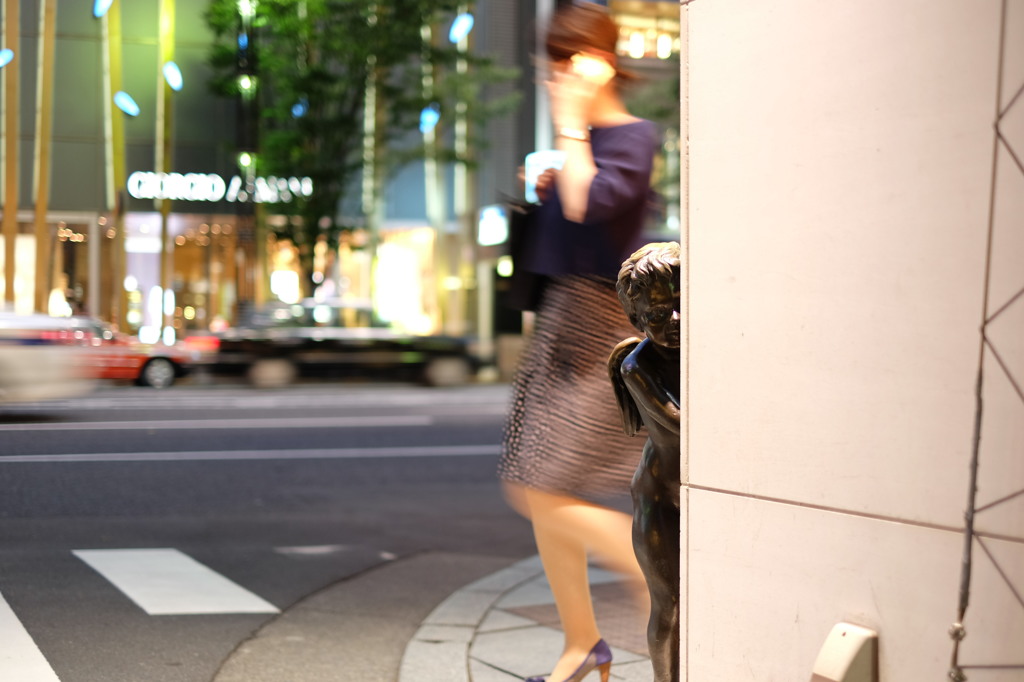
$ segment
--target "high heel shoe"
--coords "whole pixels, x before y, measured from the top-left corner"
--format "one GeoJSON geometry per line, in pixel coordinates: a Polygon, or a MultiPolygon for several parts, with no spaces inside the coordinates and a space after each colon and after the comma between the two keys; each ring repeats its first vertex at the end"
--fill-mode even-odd
{"type": "MultiPolygon", "coordinates": [[[[604,640],[600,639],[590,651],[585,659],[581,664],[564,682],[581,682],[586,676],[596,668],[600,673],[602,682],[608,682],[612,658],[611,650],[604,640]]],[[[547,682],[545,677],[529,677],[524,682],[547,682]]]]}

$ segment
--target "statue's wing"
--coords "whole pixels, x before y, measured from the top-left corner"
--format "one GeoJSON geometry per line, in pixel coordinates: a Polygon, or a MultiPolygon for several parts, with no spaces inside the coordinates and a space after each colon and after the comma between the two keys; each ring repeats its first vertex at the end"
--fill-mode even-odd
{"type": "Polygon", "coordinates": [[[622,418],[623,431],[630,436],[636,435],[643,425],[640,412],[625,384],[621,374],[621,365],[626,358],[641,342],[641,338],[631,337],[617,344],[609,357],[608,364],[609,376],[622,418]]]}

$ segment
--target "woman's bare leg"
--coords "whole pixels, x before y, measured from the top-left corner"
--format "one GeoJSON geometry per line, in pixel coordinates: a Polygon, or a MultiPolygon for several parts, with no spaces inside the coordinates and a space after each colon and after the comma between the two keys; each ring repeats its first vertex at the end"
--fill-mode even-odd
{"type": "Polygon", "coordinates": [[[513,506],[524,509],[533,524],[535,539],[565,635],[565,644],[562,656],[549,677],[552,682],[561,682],[574,672],[600,637],[593,609],[587,570],[587,553],[590,548],[610,568],[626,576],[643,608],[647,608],[643,577],[632,548],[631,533],[632,521],[628,515],[573,498],[526,488],[514,488],[507,491],[513,506]]]}

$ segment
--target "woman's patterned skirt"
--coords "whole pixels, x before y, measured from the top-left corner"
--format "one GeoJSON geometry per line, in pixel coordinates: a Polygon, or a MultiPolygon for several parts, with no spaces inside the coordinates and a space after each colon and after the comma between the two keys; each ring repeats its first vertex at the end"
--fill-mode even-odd
{"type": "Polygon", "coordinates": [[[628,509],[629,486],[645,442],[644,432],[633,437],[625,436],[621,417],[608,374],[608,358],[615,345],[626,338],[641,335],[628,321],[610,281],[576,276],[553,278],[545,290],[533,331],[513,379],[510,411],[506,423],[503,447],[498,473],[503,480],[616,508],[628,509]]]}

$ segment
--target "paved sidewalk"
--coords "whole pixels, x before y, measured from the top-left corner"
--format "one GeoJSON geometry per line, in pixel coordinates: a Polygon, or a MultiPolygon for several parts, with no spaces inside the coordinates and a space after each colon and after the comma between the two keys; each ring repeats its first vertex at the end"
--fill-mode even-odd
{"type": "MultiPolygon", "coordinates": [[[[529,676],[546,674],[561,653],[562,633],[538,556],[512,563],[506,557],[429,552],[383,564],[309,596],[266,623],[226,659],[212,682],[513,682],[529,676]]],[[[613,650],[612,681],[649,682],[654,676],[646,654],[645,622],[617,575],[593,568],[591,574],[595,611],[604,637],[613,650]]],[[[587,680],[600,679],[596,670],[587,680]]]]}
{"type": "MultiPolygon", "coordinates": [[[[546,674],[561,653],[562,637],[550,592],[538,557],[532,557],[474,582],[454,592],[429,615],[406,647],[400,670],[399,682],[514,682],[529,676],[546,674]]],[[[612,647],[614,658],[610,679],[631,682],[648,682],[654,676],[646,652],[644,617],[633,605],[630,597],[616,575],[597,569],[590,569],[595,609],[604,637],[612,647]]],[[[587,679],[599,679],[596,670],[587,679]]]]}

